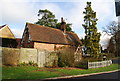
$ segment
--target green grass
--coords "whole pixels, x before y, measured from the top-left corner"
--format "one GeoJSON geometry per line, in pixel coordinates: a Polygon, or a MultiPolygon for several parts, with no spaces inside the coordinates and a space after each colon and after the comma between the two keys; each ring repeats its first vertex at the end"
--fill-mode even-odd
{"type": "Polygon", "coordinates": [[[120,69],[120,65],[114,64],[111,65],[106,67],[91,69],[86,69],[72,68],[74,69],[66,68],[40,68],[31,66],[27,66],[13,67],[3,66],[2,71],[2,78],[5,79],[41,79],[55,77],[65,76],[74,75],[86,74],[100,72],[110,71],[120,69]]]}
{"type": "Polygon", "coordinates": [[[41,69],[37,67],[28,66],[14,67],[8,67],[4,66],[3,69],[2,73],[3,71],[2,78],[5,79],[39,79],[44,78],[55,77],[60,76],[58,74],[54,73],[44,70],[41,69]]]}
{"type": "Polygon", "coordinates": [[[87,69],[81,69],[83,70],[79,69],[68,70],[62,69],[56,69],[56,70],[69,75],[73,75],[86,74],[92,73],[103,72],[115,70],[120,69],[120,65],[114,64],[111,65],[106,67],[97,68],[87,69]]]}
{"type": "Polygon", "coordinates": [[[120,59],[120,57],[115,57],[112,59],[120,59]]]}

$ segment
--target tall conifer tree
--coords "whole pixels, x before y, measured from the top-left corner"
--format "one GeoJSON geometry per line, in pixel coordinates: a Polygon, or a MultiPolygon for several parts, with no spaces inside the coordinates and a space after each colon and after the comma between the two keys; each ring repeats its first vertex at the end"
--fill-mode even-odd
{"type": "Polygon", "coordinates": [[[100,43],[99,45],[100,39],[100,33],[97,32],[97,25],[96,27],[98,19],[96,17],[96,12],[93,11],[91,7],[91,2],[87,2],[87,5],[84,12],[82,13],[85,14],[84,19],[84,24],[81,25],[84,27],[85,31],[85,36],[86,34],[84,42],[85,49],[85,53],[88,54],[89,54],[94,57],[98,57],[100,52],[100,43]]]}

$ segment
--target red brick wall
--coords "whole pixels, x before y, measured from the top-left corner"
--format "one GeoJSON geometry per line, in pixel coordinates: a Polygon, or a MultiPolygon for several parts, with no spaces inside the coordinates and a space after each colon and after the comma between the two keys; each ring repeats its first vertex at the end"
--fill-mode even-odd
{"type": "Polygon", "coordinates": [[[21,47],[28,48],[34,48],[34,42],[32,41],[28,42],[29,38],[29,33],[27,33],[29,32],[25,33],[25,38],[23,38],[24,42],[23,41],[23,46],[21,47]]]}
{"type": "Polygon", "coordinates": [[[63,47],[65,46],[69,46],[67,45],[54,44],[42,43],[34,42],[34,48],[40,49],[44,49],[49,51],[53,51],[58,50],[63,47]]]}

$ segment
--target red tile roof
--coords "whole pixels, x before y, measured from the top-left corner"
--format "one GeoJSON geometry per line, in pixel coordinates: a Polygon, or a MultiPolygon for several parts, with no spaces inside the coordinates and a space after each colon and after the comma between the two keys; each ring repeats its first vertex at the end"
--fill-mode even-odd
{"type": "Polygon", "coordinates": [[[77,45],[81,44],[81,42],[78,36],[76,36],[78,35],[72,32],[66,32],[66,34],[62,33],[64,32],[58,29],[47,27],[46,27],[39,25],[35,24],[27,23],[28,30],[30,35],[30,37],[32,41],[43,42],[50,43],[54,44],[52,43],[57,44],[64,44],[73,45],[77,45]]]}

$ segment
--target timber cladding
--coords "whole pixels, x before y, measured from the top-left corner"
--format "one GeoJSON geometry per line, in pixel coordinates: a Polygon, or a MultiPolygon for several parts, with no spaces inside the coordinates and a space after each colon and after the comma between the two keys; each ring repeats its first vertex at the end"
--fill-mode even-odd
{"type": "Polygon", "coordinates": [[[15,39],[15,37],[7,25],[1,28],[0,29],[0,38],[10,38],[15,39]]]}

